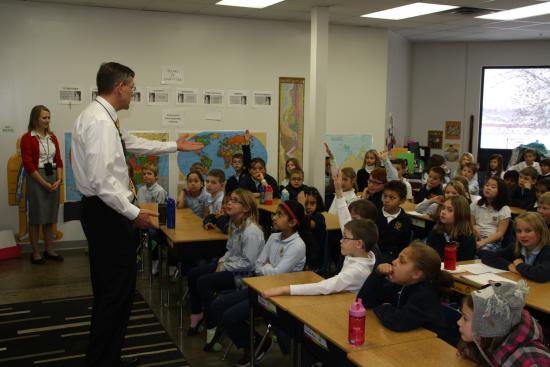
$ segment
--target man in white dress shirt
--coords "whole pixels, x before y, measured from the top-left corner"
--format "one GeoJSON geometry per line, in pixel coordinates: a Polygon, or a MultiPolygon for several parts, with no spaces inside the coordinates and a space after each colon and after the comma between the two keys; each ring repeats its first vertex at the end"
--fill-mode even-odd
{"type": "Polygon", "coordinates": [[[133,225],[140,228],[152,228],[151,217],[157,214],[133,205],[134,195],[129,188],[128,168],[125,159],[125,150],[141,155],[170,153],[178,150],[183,151],[200,150],[204,145],[180,139],[176,142],[159,142],[138,138],[119,128],[117,111],[128,109],[134,93],[134,72],[126,66],[112,62],[101,64],[96,79],[99,96],[77,117],[72,136],[72,165],[78,190],[83,194],[81,205],[81,223],[88,242],[91,279],[94,296],[90,333],[90,341],[86,355],[86,366],[117,367],[127,365],[137,365],[137,360],[120,360],[120,354],[134,297],[136,274],[136,240],[133,225]]]}

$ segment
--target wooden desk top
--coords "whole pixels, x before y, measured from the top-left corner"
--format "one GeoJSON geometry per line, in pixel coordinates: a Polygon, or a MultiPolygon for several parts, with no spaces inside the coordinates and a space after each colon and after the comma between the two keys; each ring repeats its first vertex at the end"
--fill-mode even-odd
{"type": "Polygon", "coordinates": [[[289,308],[289,313],[346,352],[350,352],[358,350],[374,348],[424,339],[432,339],[436,338],[436,334],[425,329],[420,329],[407,332],[394,332],[384,327],[380,322],[372,310],[367,310],[365,330],[365,344],[360,347],[354,347],[348,343],[348,329],[349,309],[354,300],[356,295],[349,293],[346,301],[327,303],[317,303],[306,306],[289,308]]]}
{"type": "Polygon", "coordinates": [[[348,354],[348,359],[358,366],[395,367],[399,366],[416,367],[432,367],[449,366],[447,367],[475,366],[475,363],[457,355],[457,350],[442,340],[437,338],[433,338],[392,345],[352,352],[348,354]]]}
{"type": "MultiPolygon", "coordinates": [[[[300,272],[288,273],[270,276],[249,277],[242,280],[258,293],[273,287],[295,284],[303,284],[316,282],[325,279],[313,272],[308,271],[300,272]]],[[[278,296],[267,299],[280,308],[286,311],[296,307],[301,307],[313,304],[339,302],[346,300],[354,299],[355,295],[348,292],[329,295],[305,296],[278,296]]]]}
{"type": "MultiPolygon", "coordinates": [[[[510,272],[497,273],[500,276],[516,281],[523,279],[525,280],[529,288],[529,292],[526,301],[527,306],[549,314],[550,314],[550,291],[550,283],[538,283],[525,278],[522,278],[521,275],[510,272]]],[[[462,273],[458,273],[452,274],[455,281],[470,285],[475,288],[479,288],[479,284],[469,281],[461,276],[471,274],[468,272],[464,272],[462,273]]],[[[462,261],[457,263],[458,265],[465,264],[480,263],[480,260],[470,260],[468,261],[462,261]]]]}
{"type": "Polygon", "coordinates": [[[527,211],[526,210],[518,207],[514,207],[510,206],[511,214],[514,215],[518,215],[523,213],[527,211]]]}
{"type": "MultiPolygon", "coordinates": [[[[327,231],[338,230],[340,229],[339,223],[337,215],[332,214],[327,212],[322,213],[325,218],[327,231]]],[[[273,214],[276,212],[277,208],[281,201],[280,199],[274,197],[272,205],[259,204],[259,199],[257,202],[259,210],[263,210],[273,214]]]]}
{"type": "Polygon", "coordinates": [[[194,214],[191,209],[185,208],[176,210],[176,224],[174,229],[169,229],[164,225],[160,226],[160,228],[170,241],[168,243],[176,244],[222,240],[227,240],[227,236],[217,229],[209,230],[205,230],[203,227],[203,220],[194,214]]]}
{"type": "Polygon", "coordinates": [[[416,205],[412,202],[408,201],[405,201],[401,206],[404,211],[410,216],[414,218],[420,219],[426,221],[433,221],[433,219],[429,216],[430,215],[417,213],[415,210],[416,205]]]}

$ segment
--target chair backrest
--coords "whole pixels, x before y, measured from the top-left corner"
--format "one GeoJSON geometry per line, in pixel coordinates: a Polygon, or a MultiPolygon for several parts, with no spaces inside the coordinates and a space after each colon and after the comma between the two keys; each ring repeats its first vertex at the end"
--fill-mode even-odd
{"type": "Polygon", "coordinates": [[[458,304],[452,303],[448,304],[442,303],[443,312],[445,324],[444,328],[440,330],[438,337],[440,338],[449,344],[455,347],[458,343],[460,336],[458,328],[457,322],[461,317],[458,304]]]}

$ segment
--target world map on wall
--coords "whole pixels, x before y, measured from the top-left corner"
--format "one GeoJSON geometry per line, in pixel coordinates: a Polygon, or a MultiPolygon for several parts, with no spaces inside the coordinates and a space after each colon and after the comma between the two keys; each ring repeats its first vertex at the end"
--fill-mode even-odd
{"type": "MultiPolygon", "coordinates": [[[[137,156],[132,153],[127,153],[126,159],[132,166],[134,170],[134,182],[138,188],[142,183],[141,176],[141,169],[145,163],[153,163],[157,165],[158,169],[158,182],[165,190],[169,191],[169,184],[168,155],[163,155],[137,156]]],[[[65,201],[79,201],[83,195],[77,189],[74,175],[70,161],[70,153],[72,136],[72,132],[65,132],[64,136],[65,152],[65,163],[64,167],[65,185],[65,201]]],[[[167,141],[170,135],[165,132],[129,132],[133,135],[150,140],[167,141]]]]}
{"type": "MultiPolygon", "coordinates": [[[[206,131],[195,133],[187,133],[191,136],[187,140],[204,143],[205,147],[201,150],[196,152],[179,152],[177,158],[178,166],[182,176],[186,175],[190,170],[192,164],[198,162],[202,163],[208,170],[215,169],[221,169],[225,174],[227,179],[235,173],[231,165],[231,161],[234,154],[243,152],[241,146],[245,143],[243,131],[206,131]]],[[[266,147],[266,133],[252,133],[252,138],[250,144],[252,158],[259,157],[263,159],[267,164],[268,159],[266,147]]]]}
{"type": "Polygon", "coordinates": [[[372,149],[372,135],[326,135],[325,140],[335,157],[338,167],[350,167],[356,169],[362,168],[365,154],[368,150],[372,149]]]}

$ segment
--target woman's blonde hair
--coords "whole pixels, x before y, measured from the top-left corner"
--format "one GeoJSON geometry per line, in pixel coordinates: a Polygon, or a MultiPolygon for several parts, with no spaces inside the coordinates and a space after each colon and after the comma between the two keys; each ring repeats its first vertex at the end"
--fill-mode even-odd
{"type": "MultiPolygon", "coordinates": [[[[37,105],[32,108],[29,118],[28,128],[28,132],[36,129],[38,125],[38,120],[42,111],[45,111],[51,114],[50,110],[45,106],[43,105],[37,105]]],[[[48,127],[47,132],[47,133],[51,133],[50,129],[48,127]]]]}
{"type": "MultiPolygon", "coordinates": [[[[518,222],[522,221],[526,223],[540,236],[540,240],[537,246],[546,246],[550,244],[550,232],[546,223],[542,216],[536,212],[524,212],[515,218],[514,223],[514,230],[516,230],[518,222]]],[[[516,237],[515,255],[519,257],[521,254],[521,250],[522,246],[516,237]]]]}

